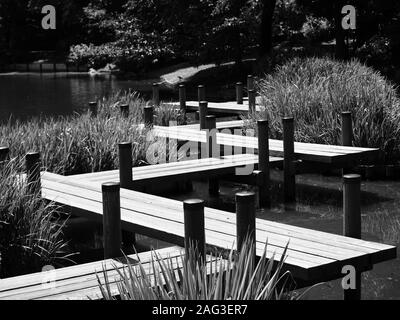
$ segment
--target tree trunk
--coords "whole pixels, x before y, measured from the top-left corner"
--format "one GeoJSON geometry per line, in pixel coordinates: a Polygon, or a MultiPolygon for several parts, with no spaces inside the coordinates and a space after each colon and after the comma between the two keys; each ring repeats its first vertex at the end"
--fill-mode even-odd
{"type": "Polygon", "coordinates": [[[263,4],[262,12],[261,17],[261,29],[260,47],[259,52],[261,57],[266,55],[270,55],[272,48],[272,40],[273,18],[274,12],[276,4],[276,0],[262,0],[263,4]]]}

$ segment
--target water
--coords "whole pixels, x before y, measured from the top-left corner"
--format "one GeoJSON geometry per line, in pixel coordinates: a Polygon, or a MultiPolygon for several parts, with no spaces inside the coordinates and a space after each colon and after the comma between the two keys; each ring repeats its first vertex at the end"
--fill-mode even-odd
{"type": "Polygon", "coordinates": [[[107,75],[91,76],[87,74],[72,73],[42,74],[35,74],[16,74],[0,75],[0,119],[3,121],[9,119],[10,115],[14,118],[22,119],[40,115],[66,115],[71,114],[75,111],[80,112],[87,108],[88,102],[108,95],[119,90],[127,90],[131,89],[141,91],[149,91],[151,88],[151,80],[145,81],[123,80],[111,75],[107,75]]]}

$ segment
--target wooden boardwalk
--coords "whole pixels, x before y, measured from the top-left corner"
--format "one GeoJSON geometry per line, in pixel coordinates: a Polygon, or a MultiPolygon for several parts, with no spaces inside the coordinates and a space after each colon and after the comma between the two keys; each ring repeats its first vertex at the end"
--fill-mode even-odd
{"type": "MultiPolygon", "coordinates": [[[[379,149],[373,148],[365,148],[318,144],[294,142],[294,155],[296,159],[306,161],[335,165],[346,165],[352,162],[362,160],[367,160],[371,161],[376,159],[379,155],[379,149]]],[[[185,141],[192,141],[206,143],[206,132],[198,130],[193,126],[179,126],[169,127],[155,126],[153,132],[156,136],[185,141]]],[[[258,138],[256,137],[235,135],[226,133],[217,133],[217,144],[236,147],[243,147],[256,150],[258,149],[258,138]]],[[[270,156],[284,157],[283,141],[279,140],[269,139],[269,146],[270,156]]],[[[233,128],[238,122],[231,122],[224,128],[233,128]]],[[[220,128],[225,127],[221,123],[220,128]]]]}
{"type": "MultiPolygon", "coordinates": [[[[211,115],[235,115],[239,116],[240,115],[244,115],[248,114],[249,110],[249,105],[247,100],[242,104],[238,104],[235,102],[208,102],[207,112],[211,115]]],[[[186,112],[195,112],[199,110],[199,101],[186,101],[186,112]]],[[[263,110],[262,106],[256,105],[256,112],[259,112],[263,110]]],[[[178,108],[180,107],[179,103],[171,103],[170,105],[174,106],[178,108]]]]}
{"type": "MultiPolygon", "coordinates": [[[[268,243],[267,250],[267,257],[276,260],[280,260],[287,244],[288,249],[285,261],[285,269],[291,271],[294,277],[302,280],[309,284],[336,279],[342,277],[341,271],[343,266],[352,265],[361,271],[369,270],[376,263],[396,258],[396,247],[312,230],[269,221],[261,219],[256,219],[256,249],[259,256],[263,253],[265,243],[268,243]]],[[[122,228],[131,232],[135,232],[182,246],[184,238],[183,209],[182,202],[125,189],[121,189],[121,214],[122,228]]],[[[78,209],[82,217],[102,221],[102,195],[100,183],[87,182],[53,174],[47,172],[42,174],[42,196],[49,200],[78,209]]],[[[230,249],[235,246],[236,234],[236,214],[215,209],[205,208],[205,226],[206,244],[225,249],[230,249]]]]}
{"type": "MultiPolygon", "coordinates": [[[[256,169],[258,165],[258,156],[253,154],[239,154],[237,155],[226,156],[219,158],[209,158],[189,160],[183,161],[132,168],[133,184],[135,188],[150,185],[154,183],[159,184],[165,182],[178,181],[182,180],[227,175],[235,175],[235,169],[253,164],[256,169]]],[[[74,175],[73,180],[81,180],[89,182],[95,182],[99,183],[109,181],[119,182],[119,170],[111,170],[102,172],[74,175]]],[[[282,163],[283,159],[278,157],[270,157],[269,161],[277,166],[282,163]]]]}
{"type": "MultiPolygon", "coordinates": [[[[121,270],[128,265],[123,257],[122,259],[110,259],[63,268],[52,271],[35,273],[21,276],[4,279],[0,279],[0,300],[94,300],[101,299],[102,295],[98,283],[98,279],[104,285],[104,273],[105,271],[110,282],[110,287],[112,295],[118,295],[117,283],[120,278],[117,270],[121,270]]],[[[179,247],[171,247],[155,251],[147,252],[127,256],[130,265],[137,270],[139,269],[138,261],[140,261],[150,280],[154,283],[154,275],[151,261],[155,261],[159,259],[173,259],[173,267],[177,274],[179,269],[182,268],[182,261],[180,257],[184,254],[184,250],[179,247]]],[[[219,266],[220,261],[215,258],[207,257],[208,270],[211,270],[211,263],[213,263],[212,267],[219,266]]]]}

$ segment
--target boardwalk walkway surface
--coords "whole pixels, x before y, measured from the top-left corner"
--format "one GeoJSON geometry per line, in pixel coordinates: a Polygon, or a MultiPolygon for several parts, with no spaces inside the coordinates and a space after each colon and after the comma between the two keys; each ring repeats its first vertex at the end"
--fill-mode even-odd
{"type": "MultiPolygon", "coordinates": [[[[209,178],[214,176],[235,175],[235,169],[249,165],[253,165],[257,168],[258,160],[258,156],[253,154],[239,154],[237,155],[226,156],[219,158],[209,158],[189,160],[141,167],[136,167],[132,169],[133,183],[135,187],[139,187],[158,183],[182,180],[190,178],[193,179],[205,177],[209,178]]],[[[83,180],[89,182],[119,181],[119,170],[112,170],[95,173],[83,174],[73,176],[74,180],[83,180]]],[[[269,161],[275,165],[282,163],[282,159],[278,157],[270,157],[269,161]]]]}
{"type": "MultiPolygon", "coordinates": [[[[361,271],[369,270],[376,263],[396,258],[396,247],[292,226],[261,219],[256,219],[257,255],[261,256],[267,242],[267,257],[276,260],[280,260],[287,244],[288,249],[285,261],[285,269],[290,270],[295,278],[300,279],[308,283],[315,283],[342,277],[342,267],[346,265],[354,265],[361,271]]],[[[184,236],[183,209],[182,202],[125,189],[121,189],[121,209],[122,229],[138,233],[179,245],[183,245],[184,236]]],[[[83,217],[99,221],[102,221],[102,195],[100,183],[86,182],[45,172],[42,176],[42,196],[49,200],[78,209],[83,217]]],[[[205,208],[205,225],[206,243],[211,246],[226,249],[230,249],[235,246],[236,232],[236,214],[215,209],[205,208]]]]}
{"type": "MultiPolygon", "coordinates": [[[[373,160],[377,158],[379,154],[379,149],[373,148],[365,148],[318,144],[294,142],[294,155],[296,159],[306,161],[319,163],[343,165],[350,164],[356,161],[363,160],[373,160]]],[[[171,127],[155,126],[153,132],[156,136],[185,141],[193,141],[206,143],[206,139],[207,135],[205,131],[200,131],[193,125],[187,126],[175,126],[171,127]]],[[[237,147],[244,147],[256,150],[258,149],[258,138],[250,136],[243,136],[225,133],[217,133],[217,144],[221,145],[237,147]]],[[[269,148],[270,156],[283,157],[284,155],[283,141],[279,140],[269,139],[269,148]]],[[[235,127],[240,122],[234,121],[227,124],[222,123],[218,126],[222,129],[235,127]]]]}
{"type": "MultiPolygon", "coordinates": [[[[125,258],[119,259],[110,259],[53,270],[4,279],[0,279],[0,300],[95,300],[103,298],[98,283],[98,279],[104,285],[104,273],[105,271],[110,282],[111,295],[118,295],[117,283],[120,278],[117,270],[121,271],[127,265],[125,258]]],[[[138,260],[154,284],[154,278],[153,267],[151,262],[160,259],[172,259],[174,269],[178,274],[178,269],[182,268],[182,261],[181,257],[184,253],[183,249],[175,246],[154,251],[135,254],[127,257],[130,265],[133,266],[134,270],[139,270],[138,260]]],[[[220,261],[215,258],[207,257],[208,264],[207,268],[208,272],[215,266],[219,266],[220,261]]]]}

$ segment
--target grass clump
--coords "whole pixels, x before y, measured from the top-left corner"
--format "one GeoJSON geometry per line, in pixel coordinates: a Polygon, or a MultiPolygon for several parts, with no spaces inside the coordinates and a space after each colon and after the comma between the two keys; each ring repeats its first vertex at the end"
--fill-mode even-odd
{"type": "MultiPolygon", "coordinates": [[[[0,125],[0,146],[9,146],[11,155],[15,157],[23,157],[28,151],[35,151],[40,152],[43,165],[48,171],[65,175],[95,172],[114,169],[118,169],[118,143],[126,141],[133,142],[133,165],[137,166],[146,161],[146,150],[153,141],[146,140],[148,129],[140,125],[143,121],[143,109],[146,103],[133,92],[124,93],[120,92],[99,101],[98,113],[96,117],[92,118],[89,113],[77,114],[71,116],[58,118],[35,118],[24,122],[16,121],[0,125]],[[130,107],[130,116],[126,118],[120,115],[119,103],[128,103],[130,107]]],[[[155,109],[154,124],[165,125],[172,121],[180,121],[180,112],[167,105],[162,105],[155,109]]]]}
{"type": "Polygon", "coordinates": [[[271,137],[278,139],[282,139],[282,116],[293,116],[295,120],[295,141],[326,144],[341,144],[341,111],[351,111],[353,116],[354,146],[380,148],[384,153],[387,161],[400,160],[400,99],[395,87],[378,72],[356,61],[346,62],[337,61],[327,58],[296,58],[279,67],[273,73],[258,81],[258,87],[261,98],[261,103],[266,109],[260,114],[250,116],[254,118],[270,118],[271,137]]]}
{"type": "Polygon", "coordinates": [[[283,263],[286,252],[282,255],[281,262],[274,264],[274,258],[266,259],[266,247],[262,257],[256,262],[252,253],[255,246],[246,241],[240,253],[232,250],[226,260],[220,255],[211,255],[208,259],[208,267],[204,264],[194,262],[194,251],[190,250],[189,256],[184,255],[174,258],[162,259],[156,252],[152,256],[152,261],[146,267],[140,263],[133,265],[128,263],[127,267],[117,270],[117,275],[115,279],[110,279],[104,270],[102,274],[102,280],[98,274],[98,280],[102,298],[106,300],[120,299],[125,300],[270,300],[293,299],[295,295],[289,292],[292,279],[289,272],[282,272],[283,263]]]}
{"type": "Polygon", "coordinates": [[[56,266],[69,257],[66,253],[66,242],[64,241],[62,232],[63,226],[59,219],[59,208],[52,204],[47,203],[40,197],[38,193],[31,194],[25,182],[19,174],[22,170],[22,166],[20,162],[15,159],[7,163],[0,163],[0,278],[9,277],[34,272],[39,272],[44,265],[54,265],[56,266]]]}

